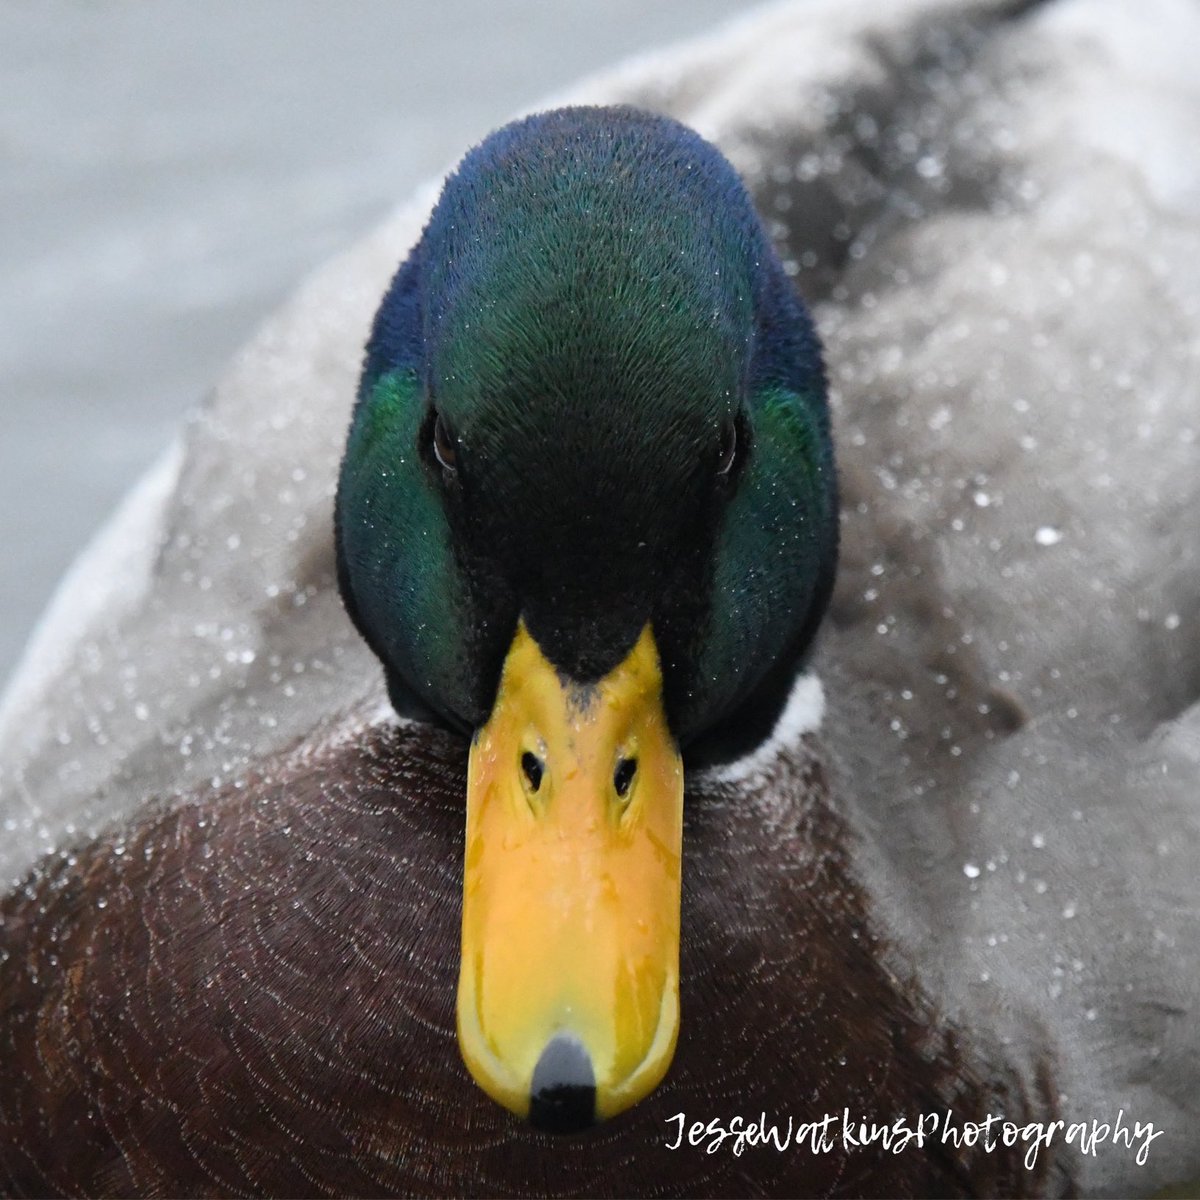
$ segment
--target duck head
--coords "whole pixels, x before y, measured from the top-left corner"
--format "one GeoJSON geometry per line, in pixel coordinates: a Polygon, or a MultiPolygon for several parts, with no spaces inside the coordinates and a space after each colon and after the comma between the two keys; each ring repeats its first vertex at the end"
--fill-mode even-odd
{"type": "Polygon", "coordinates": [[[814,332],[734,170],[712,145],[675,121],[621,108],[573,108],[538,115],[502,128],[469,153],[448,180],[423,235],[393,280],[375,320],[341,473],[336,518],[340,586],[352,619],[383,664],[397,711],[447,724],[470,735],[458,1037],[471,1074],[499,1103],[547,1128],[576,1128],[626,1109],[657,1085],[670,1063],[679,1026],[680,881],[684,762],[736,754],[768,733],[828,598],[836,552],[836,501],[823,372],[814,332]]]}

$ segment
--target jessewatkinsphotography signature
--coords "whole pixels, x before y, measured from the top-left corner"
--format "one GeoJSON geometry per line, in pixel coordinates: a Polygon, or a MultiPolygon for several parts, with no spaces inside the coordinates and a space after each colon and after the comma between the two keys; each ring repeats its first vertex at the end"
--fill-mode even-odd
{"type": "Polygon", "coordinates": [[[981,1147],[988,1152],[1025,1145],[1024,1165],[1032,1171],[1041,1150],[1059,1141],[1076,1148],[1079,1154],[1093,1156],[1106,1144],[1128,1148],[1139,1166],[1146,1164],[1151,1144],[1163,1134],[1149,1122],[1127,1122],[1123,1108],[1112,1122],[1095,1119],[1067,1123],[1062,1120],[1017,1124],[995,1113],[978,1122],[955,1120],[953,1110],[920,1115],[914,1120],[902,1114],[889,1123],[863,1119],[844,1108],[841,1113],[825,1113],[819,1120],[797,1121],[791,1116],[769,1119],[764,1112],[756,1120],[734,1115],[731,1119],[690,1120],[682,1111],[667,1120],[670,1132],[664,1144],[670,1150],[692,1147],[712,1155],[723,1149],[739,1157],[747,1148],[766,1147],[782,1152],[793,1150],[818,1155],[877,1146],[895,1154],[921,1149],[933,1141],[959,1148],[981,1147]]]}

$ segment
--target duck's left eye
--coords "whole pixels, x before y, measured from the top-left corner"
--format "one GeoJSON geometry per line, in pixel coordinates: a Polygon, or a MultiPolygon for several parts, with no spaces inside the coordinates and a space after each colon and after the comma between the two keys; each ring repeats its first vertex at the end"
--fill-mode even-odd
{"type": "Polygon", "coordinates": [[[716,472],[719,477],[726,477],[731,474],[738,460],[743,440],[742,433],[742,418],[740,414],[723,428],[719,449],[716,472]]]}
{"type": "Polygon", "coordinates": [[[457,449],[455,441],[441,413],[437,413],[433,422],[432,443],[434,454],[439,464],[444,470],[451,472],[457,470],[457,449]]]}

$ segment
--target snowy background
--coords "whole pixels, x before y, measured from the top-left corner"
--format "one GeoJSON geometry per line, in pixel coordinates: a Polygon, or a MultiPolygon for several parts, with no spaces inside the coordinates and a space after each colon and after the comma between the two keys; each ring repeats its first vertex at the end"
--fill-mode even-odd
{"type": "Polygon", "coordinates": [[[700,30],[752,6],[745,0],[574,0],[569,2],[449,0],[437,4],[368,0],[341,7],[309,0],[93,2],[0,5],[0,413],[0,689],[60,575],[113,505],[171,438],[184,412],[214,383],[230,355],[301,278],[378,221],[423,179],[442,171],[469,145],[516,110],[621,57],[700,30]]]}

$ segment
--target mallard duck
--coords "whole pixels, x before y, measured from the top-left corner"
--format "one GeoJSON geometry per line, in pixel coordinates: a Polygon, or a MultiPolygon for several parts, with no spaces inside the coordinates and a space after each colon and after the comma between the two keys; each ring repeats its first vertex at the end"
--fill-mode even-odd
{"type": "Polygon", "coordinates": [[[440,720],[471,735],[458,1035],[471,1074],[502,1104],[547,1126],[585,1125],[629,1107],[662,1079],[677,1041],[683,753],[727,756],[762,742],[776,720],[832,590],[837,540],[836,492],[823,370],[815,334],[734,170],[715,148],[678,122],[625,108],[573,108],[535,115],[499,130],[469,154],[448,181],[423,235],[395,277],[375,320],[337,496],[338,576],[348,612],[383,663],[397,713],[440,720]]]}
{"type": "Polygon", "coordinates": [[[662,106],[704,128],[742,168],[815,309],[836,375],[842,526],[838,587],[809,674],[801,673],[771,734],[745,756],[709,768],[686,759],[677,1053],[657,1089],[616,1117],[570,1137],[545,1134],[486,1098],[460,1061],[455,1039],[470,723],[394,718],[375,660],[347,619],[336,588],[330,509],[364,340],[389,276],[419,236],[432,193],[317,279],[253,341],[190,430],[187,445],[131,500],[57,604],[0,715],[6,893],[0,907],[0,1190],[76,1194],[1140,1194],[1196,1177],[1197,776],[1194,337],[1195,183],[1189,123],[1161,119],[1161,77],[1143,63],[1172,64],[1180,113],[1196,106],[1190,14],[1164,1],[1134,29],[1118,5],[1086,14],[1068,6],[831,3],[770,9],[737,32],[589,85],[578,98],[662,106]],[[1048,1144],[987,1147],[961,1140],[967,1122],[998,1113],[1035,1135],[1048,1121],[1124,1123],[1134,1144],[1048,1144]],[[953,1118],[921,1147],[852,1146],[862,1127],[930,1113],[953,1118]],[[738,1136],[762,1118],[786,1148],[738,1136]],[[1129,139],[1131,103],[1155,136],[1129,139]],[[811,1135],[829,1117],[830,1145],[811,1135]]]}
{"type": "Polygon", "coordinates": [[[385,297],[371,335],[337,498],[338,577],[350,615],[384,664],[395,718],[356,709],[249,775],[157,807],[51,864],[4,902],[8,972],[0,1034],[13,1085],[0,1098],[0,1161],[9,1191],[282,1192],[1011,1190],[1030,1181],[1013,1155],[852,1153],[830,1120],[885,1121],[945,1102],[964,1115],[1052,1108],[1045,1086],[988,1061],[887,965],[810,737],[820,710],[820,686],[800,670],[830,591],[837,543],[835,487],[820,356],[813,330],[732,169],[713,147],[676,122],[623,108],[552,111],[503,129],[466,157],[385,297]],[[795,1123],[795,1106],[830,1116],[786,1153],[691,1154],[752,1109],[795,1123]],[[472,1086],[454,1051],[454,1027],[469,1072],[508,1114],[472,1086]],[[530,1126],[562,1132],[616,1117],[567,1141],[530,1126]]]}

